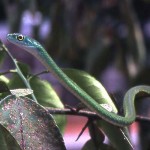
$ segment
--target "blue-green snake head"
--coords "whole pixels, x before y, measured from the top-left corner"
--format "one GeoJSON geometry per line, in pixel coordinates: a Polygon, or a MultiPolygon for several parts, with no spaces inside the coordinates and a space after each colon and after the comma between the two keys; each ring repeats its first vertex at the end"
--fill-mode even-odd
{"type": "Polygon", "coordinates": [[[32,47],[33,45],[33,38],[32,41],[29,37],[27,38],[28,37],[19,33],[12,33],[14,34],[9,34],[7,35],[7,39],[12,43],[19,46],[24,47],[28,46],[26,47],[32,47]]]}
{"type": "Polygon", "coordinates": [[[7,40],[16,45],[16,46],[20,46],[18,47],[22,48],[31,53],[36,53],[38,48],[39,48],[40,45],[39,42],[38,42],[35,40],[25,35],[23,35],[19,33],[11,33],[13,34],[8,34],[7,36],[7,40]]]}

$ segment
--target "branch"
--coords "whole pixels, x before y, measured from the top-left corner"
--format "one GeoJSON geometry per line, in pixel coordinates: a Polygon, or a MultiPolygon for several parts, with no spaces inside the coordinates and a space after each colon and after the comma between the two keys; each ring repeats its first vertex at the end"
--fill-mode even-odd
{"type": "MultiPolygon", "coordinates": [[[[50,114],[54,114],[65,115],[74,115],[86,117],[91,118],[98,119],[102,119],[94,112],[83,110],[77,111],[73,111],[73,109],[63,108],[65,109],[57,108],[51,108],[45,107],[50,114]]],[[[76,110],[75,108],[74,110],[76,110]]]]}
{"type": "MultiPolygon", "coordinates": [[[[65,115],[73,115],[86,117],[94,119],[101,119],[95,112],[87,111],[88,110],[73,111],[74,110],[63,108],[65,109],[57,108],[51,108],[45,107],[50,114],[54,114],[65,115]]],[[[136,117],[136,121],[146,121],[150,122],[150,118],[148,117],[146,117],[138,115],[136,117]]]]}
{"type": "Polygon", "coordinates": [[[148,117],[137,115],[136,116],[136,121],[146,121],[150,122],[150,118],[148,117]]]}

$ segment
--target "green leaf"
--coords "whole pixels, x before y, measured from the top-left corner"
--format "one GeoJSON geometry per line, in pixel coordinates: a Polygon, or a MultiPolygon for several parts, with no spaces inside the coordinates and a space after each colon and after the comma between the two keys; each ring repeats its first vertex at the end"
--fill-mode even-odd
{"type": "MultiPolygon", "coordinates": [[[[64,107],[61,101],[57,95],[55,91],[52,87],[50,83],[45,80],[41,80],[40,78],[35,76],[30,79],[30,84],[37,99],[39,103],[40,104],[45,107],[61,108],[65,108],[64,107]]],[[[27,88],[26,87],[22,80],[17,73],[14,73],[8,85],[10,89],[25,88],[27,88]]],[[[57,124],[62,132],[64,131],[64,128],[66,124],[66,117],[61,115],[54,115],[54,119],[56,120],[57,124]]],[[[27,76],[29,75],[29,69],[27,65],[25,64],[19,63],[19,65],[22,72],[23,70],[24,75],[27,76]]]]}
{"type": "Polygon", "coordinates": [[[17,61],[17,63],[21,71],[26,78],[29,74],[30,68],[27,64],[17,61]]]}
{"type": "Polygon", "coordinates": [[[7,85],[9,83],[9,79],[3,75],[0,75],[0,81],[2,81],[6,83],[7,85]]]}
{"type": "MultiPolygon", "coordinates": [[[[5,51],[1,50],[3,51],[0,50],[0,64],[1,66],[5,58],[5,53],[6,55],[5,51]]],[[[1,43],[0,42],[0,44],[1,44],[1,43]]]]}
{"type": "MultiPolygon", "coordinates": [[[[42,80],[38,77],[33,77],[32,79],[31,77],[30,83],[36,97],[40,105],[41,104],[43,106],[47,107],[60,108],[64,108],[64,107],[60,99],[50,84],[50,83],[45,80],[42,80]]],[[[63,131],[66,124],[66,117],[61,115],[54,115],[54,119],[56,120],[57,124],[59,127],[61,131],[63,131]]]]}
{"type": "Polygon", "coordinates": [[[0,149],[3,150],[21,150],[20,146],[19,145],[15,139],[5,127],[0,124],[0,149]]]}
{"type": "Polygon", "coordinates": [[[0,75],[0,99],[4,98],[6,96],[6,92],[8,92],[8,86],[7,86],[9,82],[9,79],[2,75],[0,75]]]}
{"type": "MultiPolygon", "coordinates": [[[[75,82],[85,91],[96,101],[100,104],[106,104],[110,105],[113,109],[113,113],[117,113],[117,109],[115,105],[109,96],[107,92],[100,82],[98,81],[93,77],[87,73],[83,71],[72,69],[63,69],[64,73],[65,73],[75,82]]],[[[107,136],[112,144],[115,148],[124,150],[131,149],[132,149],[132,145],[128,136],[126,132],[125,133],[126,128],[124,128],[122,129],[109,123],[104,120],[101,120],[97,122],[99,126],[104,132],[107,136]]]]}
{"type": "Polygon", "coordinates": [[[14,73],[11,79],[10,80],[9,84],[8,85],[9,89],[13,89],[22,88],[26,88],[25,84],[24,83],[17,73],[14,73]]]}
{"type": "Polygon", "coordinates": [[[50,83],[45,80],[42,80],[38,77],[33,77],[30,79],[30,83],[35,95],[36,96],[39,103],[43,106],[47,107],[51,107],[64,108],[64,107],[60,99],[50,84],[50,83]]]}
{"type": "Polygon", "coordinates": [[[128,128],[120,128],[109,123],[103,120],[99,121],[97,123],[99,126],[107,136],[114,148],[115,147],[117,149],[125,150],[130,149],[128,150],[132,149],[133,149],[133,148],[132,144],[128,135],[128,128]]]}
{"type": "Polygon", "coordinates": [[[117,113],[117,110],[113,102],[109,96],[107,92],[100,82],[98,81],[93,77],[87,73],[86,72],[74,69],[63,69],[64,73],[66,74],[86,92],[92,97],[93,97],[95,101],[96,101],[100,104],[105,104],[105,103],[110,105],[112,107],[113,111],[113,112],[117,113]]]}
{"type": "Polygon", "coordinates": [[[22,149],[38,149],[57,150],[64,150],[66,149],[61,135],[59,130],[54,121],[53,118],[42,106],[27,98],[21,97],[23,98],[17,98],[13,96],[8,96],[8,97],[4,99],[1,103],[0,114],[0,123],[7,128],[7,130],[11,133],[18,143],[22,149]]]}
{"type": "Polygon", "coordinates": [[[10,80],[5,80],[8,78],[2,78],[5,76],[1,77],[0,75],[0,93],[7,92],[9,91],[9,89],[7,85],[8,82],[6,82],[10,80]]]}

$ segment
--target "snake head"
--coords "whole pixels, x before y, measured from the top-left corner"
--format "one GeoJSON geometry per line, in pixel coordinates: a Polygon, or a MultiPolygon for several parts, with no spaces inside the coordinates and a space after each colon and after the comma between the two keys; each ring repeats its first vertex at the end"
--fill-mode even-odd
{"type": "Polygon", "coordinates": [[[18,46],[25,47],[30,47],[34,46],[33,43],[34,45],[33,40],[34,39],[30,39],[32,38],[26,36],[19,33],[11,33],[13,34],[8,34],[7,36],[7,40],[14,44],[18,46]]]}
{"type": "Polygon", "coordinates": [[[11,42],[11,43],[24,49],[30,53],[34,54],[37,53],[37,49],[42,46],[35,40],[25,35],[23,35],[19,33],[12,33],[7,35],[7,40],[11,42]]]}

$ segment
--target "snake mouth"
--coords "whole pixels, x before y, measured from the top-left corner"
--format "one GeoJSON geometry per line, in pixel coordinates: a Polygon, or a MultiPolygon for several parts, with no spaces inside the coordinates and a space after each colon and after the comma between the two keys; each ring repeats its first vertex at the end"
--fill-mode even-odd
{"type": "Polygon", "coordinates": [[[7,34],[7,40],[11,42],[13,38],[13,34],[7,34]]]}

